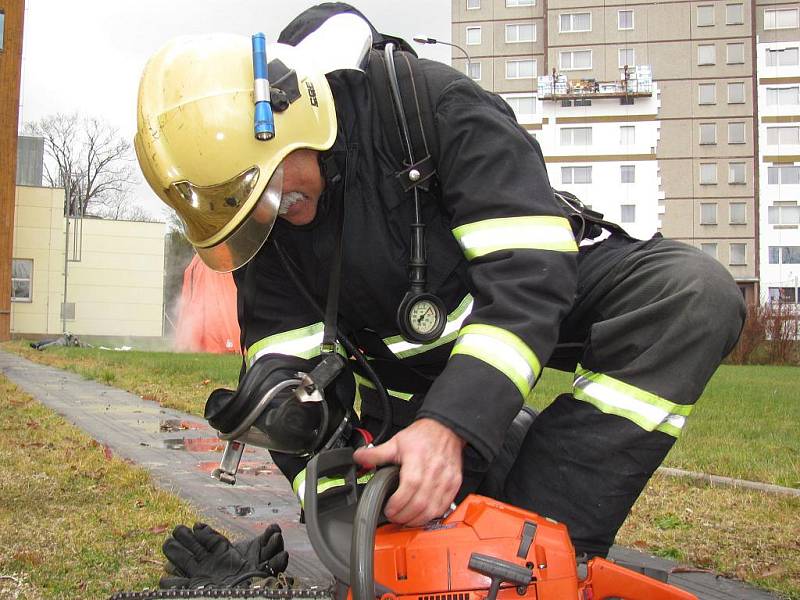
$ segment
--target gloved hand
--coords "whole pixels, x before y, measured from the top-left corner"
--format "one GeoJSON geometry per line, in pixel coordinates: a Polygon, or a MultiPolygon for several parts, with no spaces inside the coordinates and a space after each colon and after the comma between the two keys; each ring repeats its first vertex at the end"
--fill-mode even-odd
{"type": "Polygon", "coordinates": [[[276,575],[287,567],[288,555],[283,549],[283,540],[278,525],[271,525],[261,535],[234,545],[224,536],[206,524],[196,523],[191,530],[183,525],[177,526],[161,548],[169,561],[167,570],[171,575],[163,577],[159,583],[160,588],[197,588],[207,586],[228,587],[250,583],[247,574],[267,576],[276,575]]]}

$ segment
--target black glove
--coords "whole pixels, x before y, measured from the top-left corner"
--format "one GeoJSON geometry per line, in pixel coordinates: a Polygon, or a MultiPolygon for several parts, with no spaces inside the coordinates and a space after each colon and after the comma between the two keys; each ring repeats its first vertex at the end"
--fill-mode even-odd
{"type": "Polygon", "coordinates": [[[197,588],[206,586],[227,587],[249,584],[250,576],[265,576],[274,575],[285,569],[288,562],[288,554],[283,551],[283,543],[279,528],[275,525],[268,528],[260,536],[242,543],[238,548],[230,543],[228,539],[206,524],[196,523],[191,530],[183,525],[177,526],[161,548],[172,565],[172,575],[163,577],[159,583],[160,588],[197,588]]]}

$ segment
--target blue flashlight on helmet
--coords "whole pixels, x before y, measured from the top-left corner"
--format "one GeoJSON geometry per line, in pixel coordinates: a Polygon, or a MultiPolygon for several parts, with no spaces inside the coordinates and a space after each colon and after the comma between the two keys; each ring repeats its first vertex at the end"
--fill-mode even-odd
{"type": "Polygon", "coordinates": [[[275,135],[274,126],[274,120],[270,96],[270,88],[268,76],[268,65],[266,51],[266,42],[264,33],[257,33],[252,36],[252,47],[254,82],[254,100],[255,106],[254,131],[256,139],[263,141],[272,139],[275,135]]]}

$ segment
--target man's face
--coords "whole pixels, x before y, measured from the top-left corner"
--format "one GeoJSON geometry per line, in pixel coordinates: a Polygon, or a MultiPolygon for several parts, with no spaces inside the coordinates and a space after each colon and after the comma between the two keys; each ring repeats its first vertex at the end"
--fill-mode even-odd
{"type": "Polygon", "coordinates": [[[319,198],[324,188],[324,182],[318,161],[318,152],[306,149],[300,149],[289,154],[283,161],[283,181],[282,196],[295,200],[284,214],[279,216],[293,225],[305,225],[311,222],[316,215],[319,198]]]}

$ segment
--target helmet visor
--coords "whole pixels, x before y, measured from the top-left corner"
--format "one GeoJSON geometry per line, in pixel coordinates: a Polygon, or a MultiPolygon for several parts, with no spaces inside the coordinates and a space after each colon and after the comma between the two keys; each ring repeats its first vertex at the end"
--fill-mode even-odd
{"type": "Polygon", "coordinates": [[[187,237],[193,244],[203,262],[217,272],[228,272],[243,266],[257,253],[266,241],[278,215],[283,184],[283,168],[281,163],[275,171],[260,195],[249,209],[247,205],[248,196],[253,193],[259,174],[258,168],[254,167],[244,172],[232,180],[216,186],[200,187],[181,182],[170,187],[186,201],[193,201],[208,208],[201,218],[193,218],[199,211],[179,211],[187,229],[187,237]],[[221,229],[230,226],[234,217],[240,212],[246,211],[246,216],[235,218],[240,221],[227,236],[211,245],[204,246],[202,241],[221,229]],[[201,232],[202,237],[194,238],[194,232],[201,232]]]}

